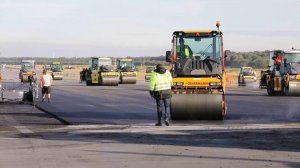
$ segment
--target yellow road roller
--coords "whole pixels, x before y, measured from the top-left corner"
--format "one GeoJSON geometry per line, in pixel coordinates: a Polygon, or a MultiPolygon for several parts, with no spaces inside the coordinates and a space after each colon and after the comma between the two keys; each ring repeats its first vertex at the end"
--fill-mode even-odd
{"type": "Polygon", "coordinates": [[[145,81],[149,81],[150,79],[151,73],[155,68],[155,66],[147,66],[145,72],[145,81]]]}
{"type": "Polygon", "coordinates": [[[86,84],[87,86],[92,85],[114,86],[118,86],[119,80],[119,72],[117,72],[113,65],[113,59],[109,57],[99,57],[101,58],[96,57],[92,57],[89,62],[89,67],[87,71],[85,73],[86,84]]]}
{"type": "Polygon", "coordinates": [[[119,71],[120,75],[119,83],[122,84],[136,84],[137,78],[137,72],[132,58],[121,58],[117,60],[117,70],[119,71]]]}
{"type": "Polygon", "coordinates": [[[256,82],[257,78],[257,74],[256,73],[253,69],[252,67],[241,67],[240,72],[238,78],[238,84],[241,86],[246,85],[248,83],[252,83],[256,82]]]}
{"type": "Polygon", "coordinates": [[[272,96],[277,95],[300,96],[300,50],[293,49],[288,51],[282,50],[275,50],[270,52],[269,63],[269,69],[265,71],[262,71],[261,82],[260,84],[261,88],[266,88],[267,90],[268,95],[272,96]]]}
{"type": "Polygon", "coordinates": [[[36,74],[35,69],[35,60],[22,60],[21,63],[21,68],[19,74],[19,78],[21,82],[29,82],[34,79],[36,74]]]}
{"type": "Polygon", "coordinates": [[[172,95],[170,109],[172,120],[221,120],[225,116],[227,108],[225,101],[225,86],[226,80],[225,65],[225,61],[229,59],[229,51],[223,52],[223,38],[222,33],[219,29],[220,23],[216,22],[217,30],[199,30],[177,31],[173,32],[172,45],[172,50],[166,52],[166,61],[171,63],[172,67],[172,95]]]}
{"type": "Polygon", "coordinates": [[[57,61],[55,61],[50,64],[52,73],[50,74],[52,74],[52,78],[55,80],[62,80],[63,78],[63,68],[61,63],[57,61]]]}

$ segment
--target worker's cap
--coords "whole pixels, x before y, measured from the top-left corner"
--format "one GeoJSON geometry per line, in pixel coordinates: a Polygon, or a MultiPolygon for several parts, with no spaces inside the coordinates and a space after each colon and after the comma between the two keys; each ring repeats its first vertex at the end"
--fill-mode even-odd
{"type": "Polygon", "coordinates": [[[157,64],[156,67],[156,69],[159,69],[164,68],[162,64],[157,64]]]}

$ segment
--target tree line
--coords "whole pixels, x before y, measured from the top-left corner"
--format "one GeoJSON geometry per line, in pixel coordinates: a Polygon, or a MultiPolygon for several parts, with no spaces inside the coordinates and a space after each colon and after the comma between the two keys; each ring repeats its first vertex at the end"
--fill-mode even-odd
{"type": "MultiPolygon", "coordinates": [[[[266,68],[268,65],[269,56],[269,52],[267,51],[256,51],[252,52],[231,52],[231,57],[230,62],[227,63],[227,66],[234,68],[238,68],[244,66],[250,66],[254,68],[266,68]]],[[[92,57],[68,57],[70,58],[64,57],[53,58],[41,57],[0,57],[0,63],[3,64],[13,64],[17,65],[20,64],[21,60],[26,59],[33,59],[35,60],[37,64],[45,65],[49,64],[54,61],[58,61],[62,63],[64,65],[88,65],[88,63],[91,58],[92,57]]],[[[133,57],[134,61],[135,61],[135,65],[140,66],[150,66],[155,65],[158,63],[165,63],[165,56],[142,56],[140,57],[133,57]]]]}
{"type": "Polygon", "coordinates": [[[231,67],[236,68],[244,66],[249,66],[255,68],[264,69],[262,68],[267,68],[269,61],[269,51],[255,51],[253,52],[231,52],[231,59],[229,64],[227,64],[231,67]]]}

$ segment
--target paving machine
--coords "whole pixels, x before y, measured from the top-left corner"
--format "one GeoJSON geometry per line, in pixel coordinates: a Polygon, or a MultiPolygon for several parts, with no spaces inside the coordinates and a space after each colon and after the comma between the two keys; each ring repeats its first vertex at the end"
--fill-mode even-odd
{"type": "Polygon", "coordinates": [[[113,62],[112,58],[106,57],[99,57],[101,58],[96,57],[92,57],[90,61],[89,62],[89,67],[87,71],[85,73],[86,86],[93,85],[99,85],[114,86],[118,86],[119,80],[119,72],[117,72],[113,66],[113,62]]]}
{"type": "Polygon", "coordinates": [[[50,65],[52,73],[50,74],[52,74],[52,78],[55,80],[62,80],[63,78],[63,68],[61,63],[59,62],[52,62],[50,65]]]}
{"type": "Polygon", "coordinates": [[[267,90],[268,95],[281,95],[300,96],[300,50],[293,49],[289,51],[279,50],[275,50],[270,52],[269,65],[269,69],[261,72],[260,88],[266,88],[267,90]]]}
{"type": "Polygon", "coordinates": [[[216,22],[217,30],[206,30],[184,31],[176,31],[173,33],[172,46],[172,50],[166,52],[166,61],[172,63],[172,95],[170,109],[172,120],[212,120],[223,119],[226,113],[225,92],[226,75],[225,70],[225,61],[229,60],[229,51],[223,52],[223,38],[222,33],[219,29],[220,23],[216,22]]]}
{"type": "Polygon", "coordinates": [[[149,81],[150,80],[151,72],[156,68],[153,66],[148,66],[146,67],[145,76],[145,81],[149,81]]]}
{"type": "Polygon", "coordinates": [[[119,83],[122,84],[136,84],[137,78],[137,72],[132,58],[122,58],[117,60],[117,70],[119,71],[120,75],[119,83]]]}
{"type": "Polygon", "coordinates": [[[35,60],[22,60],[21,63],[21,68],[19,74],[19,78],[21,81],[22,82],[28,82],[32,81],[35,77],[36,73],[35,72],[35,60]]]}
{"type": "Polygon", "coordinates": [[[256,82],[257,78],[256,72],[254,71],[252,67],[241,67],[240,72],[238,78],[238,83],[240,86],[245,85],[248,83],[251,83],[256,82]]]}

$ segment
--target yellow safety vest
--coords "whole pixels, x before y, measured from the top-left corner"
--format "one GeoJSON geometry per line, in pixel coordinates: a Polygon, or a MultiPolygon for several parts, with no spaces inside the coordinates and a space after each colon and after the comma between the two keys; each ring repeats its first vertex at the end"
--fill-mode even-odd
{"type": "Polygon", "coordinates": [[[151,72],[150,82],[149,89],[152,91],[158,91],[171,89],[171,86],[172,78],[171,74],[167,69],[166,72],[163,74],[158,73],[154,71],[151,72]]]}
{"type": "MultiPolygon", "coordinates": [[[[188,58],[190,55],[190,53],[189,49],[187,45],[184,45],[184,50],[185,58],[188,58]]],[[[176,48],[176,52],[179,53],[180,53],[180,46],[177,46],[176,48]]]]}

